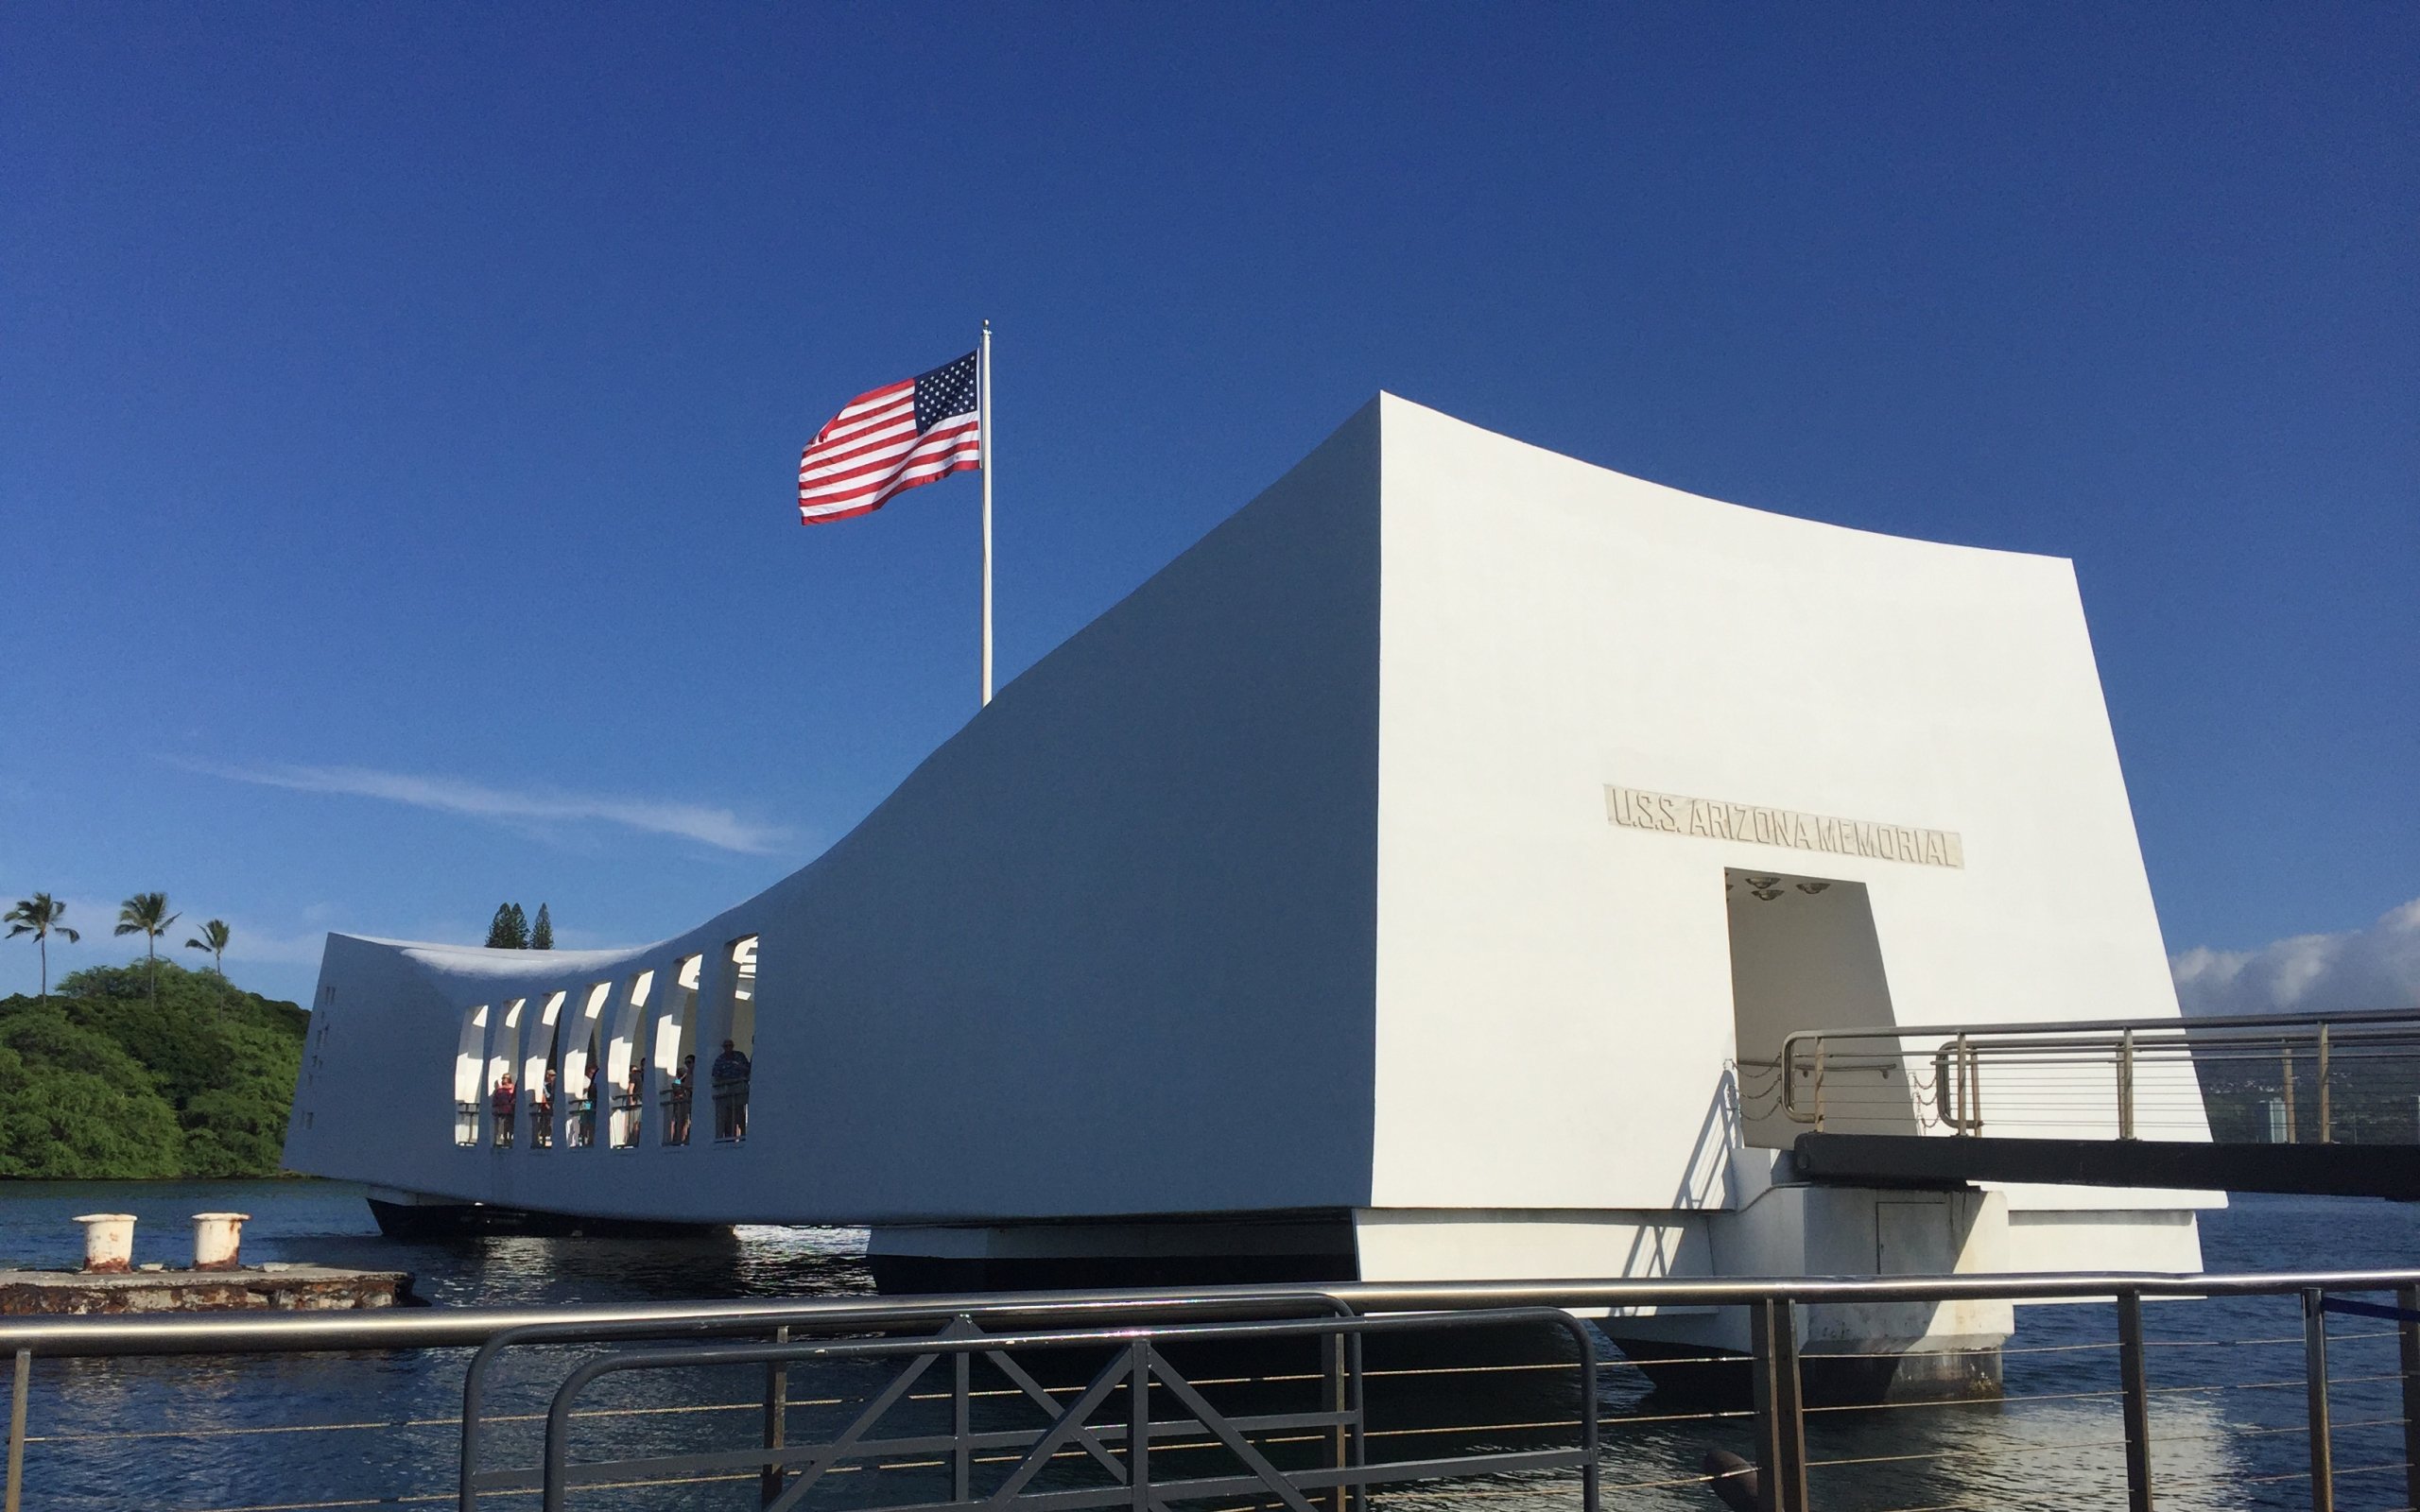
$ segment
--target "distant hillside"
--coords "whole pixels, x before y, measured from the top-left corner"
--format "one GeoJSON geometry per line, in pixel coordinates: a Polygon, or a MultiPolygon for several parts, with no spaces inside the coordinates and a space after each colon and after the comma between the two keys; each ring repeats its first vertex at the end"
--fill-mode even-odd
{"type": "Polygon", "coordinates": [[[0,1177],[89,1179],[253,1177],[276,1174],[309,1016],[296,1005],[241,991],[216,975],[159,961],[157,1006],[153,1006],[148,968],[141,962],[78,971],[56,983],[46,1008],[35,996],[0,999],[0,1177]]]}
{"type": "MultiPolygon", "coordinates": [[[[2314,1046],[2305,1044],[2290,1059],[2212,1050],[2197,1055],[2196,1067],[2214,1140],[2263,1143],[2271,1138],[2270,1101],[2291,1105],[2291,1140],[2319,1141],[2320,1085],[2314,1046]]],[[[2420,1067],[2408,1051],[2387,1056],[2358,1049],[2339,1053],[2328,1074],[2328,1138],[2339,1143],[2410,1143],[2420,1137],[2420,1067]]]]}

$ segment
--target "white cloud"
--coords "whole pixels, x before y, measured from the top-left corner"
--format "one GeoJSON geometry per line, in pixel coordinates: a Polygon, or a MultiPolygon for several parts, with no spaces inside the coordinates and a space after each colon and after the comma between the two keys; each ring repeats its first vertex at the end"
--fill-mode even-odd
{"type": "Polygon", "coordinates": [[[2420,1006],[2420,898],[2389,911],[2368,929],[2294,936],[2251,952],[2221,952],[2199,947],[2173,957],[2170,964],[2183,1010],[2189,1014],[2334,1013],[2420,1006]]]}
{"type": "Polygon", "coordinates": [[[758,855],[773,852],[787,836],[785,830],[746,822],[730,810],[693,804],[557,791],[517,792],[460,780],[357,767],[283,765],[254,767],[220,765],[165,757],[173,765],[225,779],[289,790],[372,798],[445,813],[514,824],[595,821],[614,824],[641,832],[685,838],[728,850],[758,855]]]}

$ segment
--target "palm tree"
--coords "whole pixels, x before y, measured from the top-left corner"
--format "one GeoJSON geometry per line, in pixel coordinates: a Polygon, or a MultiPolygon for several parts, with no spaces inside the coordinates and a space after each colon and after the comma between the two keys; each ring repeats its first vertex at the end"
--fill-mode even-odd
{"type": "Polygon", "coordinates": [[[21,900],[3,918],[10,926],[8,938],[29,932],[35,935],[41,954],[41,1002],[47,1006],[47,939],[54,932],[72,943],[81,939],[78,932],[60,923],[65,908],[64,903],[57,902],[48,893],[35,892],[30,899],[21,900]]]}
{"type": "Polygon", "coordinates": [[[147,954],[148,957],[152,1005],[157,1007],[156,939],[170,928],[181,915],[168,913],[166,897],[164,891],[135,894],[123,902],[113,933],[118,936],[140,933],[147,936],[147,954]]]}
{"type": "Polygon", "coordinates": [[[223,920],[212,919],[203,925],[200,936],[186,940],[185,948],[208,951],[214,956],[214,968],[224,980],[223,953],[231,940],[231,930],[223,920]]]}

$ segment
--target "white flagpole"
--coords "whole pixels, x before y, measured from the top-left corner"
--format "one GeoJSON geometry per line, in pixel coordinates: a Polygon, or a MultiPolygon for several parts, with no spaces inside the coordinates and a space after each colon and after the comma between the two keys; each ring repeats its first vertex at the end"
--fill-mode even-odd
{"type": "Polygon", "coordinates": [[[981,700],[986,707],[992,699],[994,682],[993,662],[993,492],[994,439],[992,413],[991,353],[991,327],[987,318],[982,324],[978,352],[977,394],[980,450],[982,565],[981,700]]]}

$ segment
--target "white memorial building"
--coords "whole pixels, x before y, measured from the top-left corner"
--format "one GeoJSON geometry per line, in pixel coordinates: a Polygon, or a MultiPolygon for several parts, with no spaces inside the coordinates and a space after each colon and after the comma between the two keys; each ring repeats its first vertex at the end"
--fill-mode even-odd
{"type": "MultiPolygon", "coordinates": [[[[1012,682],[838,844],[778,885],[659,943],[627,951],[528,953],[330,936],[286,1148],[292,1169],[374,1184],[387,1219],[556,1214],[555,1222],[861,1224],[892,1278],[940,1280],[1546,1278],[2199,1267],[2194,1211],[2216,1194],[2070,1187],[1892,1191],[1793,1182],[1769,1062],[1795,1028],[2173,1016],[2177,1008],[2073,571],[2066,560],[1887,537],[1720,503],[1577,462],[1382,394],[1263,494],[1012,682]],[[744,1110],[717,1118],[705,1069],[730,1038],[753,1060],[744,1110]],[[524,1092],[499,1131],[494,1087],[509,1069],[524,1092]],[[697,1054],[687,1102],[669,1073],[697,1054]],[[596,1067],[596,1108],[573,1110],[596,1067]],[[552,1115],[531,1106],[552,1071],[552,1115]]],[[[1844,1349],[1987,1349],[2010,1326],[1998,1305],[1945,1308],[1838,1341],[1844,1349]]],[[[1739,1346],[1737,1319],[1685,1314],[1608,1324],[1632,1348],[1739,1346]]]]}

